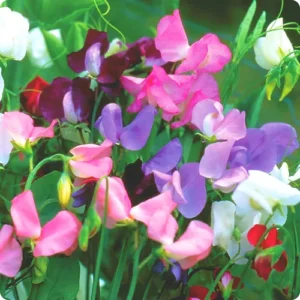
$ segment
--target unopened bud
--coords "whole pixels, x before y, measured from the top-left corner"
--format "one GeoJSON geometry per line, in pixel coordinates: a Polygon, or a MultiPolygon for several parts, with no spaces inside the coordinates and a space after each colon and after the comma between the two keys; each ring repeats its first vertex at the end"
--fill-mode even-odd
{"type": "Polygon", "coordinates": [[[89,226],[89,237],[93,237],[99,230],[101,226],[101,219],[98,214],[93,207],[90,207],[88,210],[86,221],[88,222],[89,226]]]}
{"type": "Polygon", "coordinates": [[[240,242],[241,237],[241,233],[239,229],[236,227],[235,227],[233,231],[233,235],[234,239],[238,242],[240,242]]]}
{"type": "Polygon", "coordinates": [[[65,209],[68,205],[70,201],[71,197],[72,189],[72,183],[69,175],[67,174],[69,173],[63,172],[59,180],[57,188],[58,188],[58,196],[59,202],[62,208],[65,209]]]}
{"type": "Polygon", "coordinates": [[[49,260],[48,257],[38,257],[34,259],[33,277],[33,282],[34,284],[38,284],[44,281],[46,274],[49,260]]]}
{"type": "Polygon", "coordinates": [[[85,223],[82,227],[79,235],[78,240],[79,247],[82,251],[86,252],[88,248],[89,238],[89,228],[88,224],[85,223]]]}

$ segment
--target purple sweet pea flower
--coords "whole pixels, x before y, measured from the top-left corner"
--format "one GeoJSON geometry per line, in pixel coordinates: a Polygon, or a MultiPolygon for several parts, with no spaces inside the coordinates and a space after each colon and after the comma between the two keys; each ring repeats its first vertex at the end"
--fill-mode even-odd
{"type": "Polygon", "coordinates": [[[154,171],[155,180],[157,187],[160,192],[168,190],[171,190],[173,202],[179,203],[177,207],[179,211],[184,217],[189,218],[193,218],[200,214],[204,207],[206,203],[206,195],[205,178],[199,175],[199,163],[187,163],[182,165],[179,170],[175,170],[172,175],[167,174],[156,171],[154,171]]]}
{"type": "Polygon", "coordinates": [[[43,90],[40,96],[39,105],[40,110],[44,118],[49,122],[56,118],[62,121],[68,121],[74,124],[81,122],[87,121],[90,113],[92,101],[95,96],[90,88],[90,82],[88,79],[80,78],[76,78],[72,80],[63,77],[59,77],[54,79],[50,85],[43,90]]]}
{"type": "Polygon", "coordinates": [[[76,191],[72,193],[72,197],[74,200],[73,205],[71,205],[75,208],[80,207],[90,202],[91,201],[93,196],[94,190],[96,183],[94,182],[90,182],[88,183],[76,191]]]}
{"type": "Polygon", "coordinates": [[[107,105],[103,108],[101,116],[98,119],[95,124],[95,126],[100,132],[104,137],[108,139],[114,143],[120,143],[126,149],[134,151],[142,149],[145,145],[150,135],[152,127],[154,122],[154,118],[157,113],[156,109],[150,105],[145,107],[140,111],[132,122],[128,125],[123,128],[122,112],[120,106],[114,103],[112,103],[107,105]]]}
{"type": "Polygon", "coordinates": [[[178,138],[176,138],[172,140],[158,151],[150,160],[146,162],[142,165],[142,169],[145,175],[148,175],[154,171],[158,171],[162,173],[167,173],[167,174],[176,168],[181,159],[182,155],[182,146],[178,138]]]}

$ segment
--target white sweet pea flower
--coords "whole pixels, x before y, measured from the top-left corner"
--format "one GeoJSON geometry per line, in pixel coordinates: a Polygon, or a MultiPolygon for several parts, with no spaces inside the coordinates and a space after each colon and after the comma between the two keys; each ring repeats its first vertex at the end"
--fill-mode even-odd
{"type": "Polygon", "coordinates": [[[236,205],[229,201],[221,201],[212,203],[211,217],[212,221],[211,226],[214,233],[214,237],[213,246],[219,246],[226,250],[230,258],[236,257],[236,264],[244,264],[248,261],[245,257],[245,253],[253,249],[253,246],[248,242],[247,238],[247,234],[250,229],[256,224],[260,223],[261,219],[261,213],[252,212],[242,217],[236,216],[236,205]],[[238,232],[240,236],[234,236],[234,231],[238,232]]]}
{"type": "Polygon", "coordinates": [[[19,13],[14,11],[7,7],[1,7],[0,10],[0,56],[16,60],[22,60],[26,54],[26,50],[28,37],[29,24],[28,20],[19,13]]]}
{"type": "MultiPolygon", "coordinates": [[[[36,27],[36,28],[31,29],[29,33],[29,38],[27,48],[27,52],[28,52],[31,63],[37,67],[42,68],[48,68],[52,66],[53,64],[52,60],[48,51],[44,37],[40,29],[41,28],[36,27]]],[[[48,32],[60,40],[62,39],[60,29],[55,29],[48,32]]]]}
{"type": "Polygon", "coordinates": [[[0,146],[1,144],[0,151],[0,164],[6,165],[9,160],[10,154],[12,150],[13,147],[10,141],[11,141],[11,138],[8,132],[4,126],[3,121],[3,115],[4,114],[0,113],[0,146]]]}
{"type": "Polygon", "coordinates": [[[0,67],[0,102],[1,102],[3,94],[4,88],[4,81],[2,75],[2,70],[0,67]]]}
{"type": "Polygon", "coordinates": [[[297,170],[293,176],[290,176],[289,171],[288,163],[284,162],[281,167],[280,170],[276,165],[274,168],[271,173],[272,176],[275,177],[283,182],[287,184],[289,184],[300,179],[300,166],[298,166],[297,170]]]}
{"type": "Polygon", "coordinates": [[[261,222],[263,223],[267,221],[270,215],[272,215],[272,217],[267,224],[275,224],[282,225],[286,222],[287,214],[287,206],[292,206],[298,204],[300,201],[300,192],[298,189],[294,188],[274,177],[262,171],[258,171],[250,170],[248,178],[238,185],[232,196],[232,198],[236,205],[236,214],[241,217],[253,212],[255,213],[260,212],[262,216],[261,222]]]}
{"type": "Polygon", "coordinates": [[[293,47],[290,41],[283,28],[283,18],[278,18],[280,19],[275,20],[268,26],[267,30],[266,37],[262,37],[258,39],[254,47],[255,54],[255,58],[258,65],[265,69],[269,70],[275,66],[279,65],[282,59],[289,54],[294,51],[293,47]]]}

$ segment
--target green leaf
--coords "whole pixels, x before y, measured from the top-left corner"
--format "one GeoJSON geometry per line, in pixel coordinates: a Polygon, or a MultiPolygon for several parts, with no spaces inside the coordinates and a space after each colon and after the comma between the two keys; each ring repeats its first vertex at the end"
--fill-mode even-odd
{"type": "Polygon", "coordinates": [[[60,206],[58,202],[57,185],[61,175],[61,173],[57,171],[54,171],[33,182],[31,189],[33,193],[36,205],[39,212],[40,219],[42,224],[44,224],[54,217],[60,210],[60,206]]]}
{"type": "Polygon", "coordinates": [[[174,10],[179,8],[180,2],[180,0],[161,0],[163,1],[162,5],[163,3],[164,13],[167,14],[171,14],[174,10]]]}
{"type": "Polygon", "coordinates": [[[193,145],[194,135],[194,133],[188,130],[185,130],[185,134],[180,138],[180,141],[183,147],[183,163],[185,163],[187,162],[190,155],[191,149],[193,145]]]}
{"type": "Polygon", "coordinates": [[[247,36],[250,29],[251,24],[256,10],[257,5],[255,0],[254,0],[248,10],[239,28],[236,38],[236,53],[239,53],[242,48],[243,48],[246,41],[247,36]]]}
{"type": "MultiPolygon", "coordinates": [[[[27,8],[35,18],[44,23],[49,24],[57,23],[58,20],[67,18],[68,16],[73,14],[78,11],[81,11],[85,9],[89,9],[94,6],[94,0],[74,0],[70,1],[64,0],[27,0],[24,1],[27,8]]],[[[104,0],[96,0],[96,4],[100,5],[104,4],[104,0]]]]}
{"type": "Polygon", "coordinates": [[[60,72],[60,76],[67,76],[72,77],[73,73],[71,71],[67,63],[66,54],[67,54],[67,50],[62,41],[47,31],[42,29],[42,33],[44,37],[47,48],[50,56],[54,64],[58,68],[60,72]]]}
{"type": "Polygon", "coordinates": [[[0,275],[0,295],[4,297],[5,292],[6,290],[6,286],[8,283],[9,279],[7,277],[0,275]]]}
{"type": "Polygon", "coordinates": [[[50,258],[48,268],[44,282],[33,286],[28,300],[72,300],[76,299],[77,294],[79,289],[80,268],[78,259],[73,256],[71,257],[62,257],[64,258],[54,257],[50,258]]]}
{"type": "Polygon", "coordinates": [[[266,21],[266,15],[265,10],[261,15],[254,29],[252,34],[250,35],[248,39],[250,43],[249,47],[253,47],[252,46],[261,35],[264,26],[266,21]]]}
{"type": "Polygon", "coordinates": [[[67,49],[69,53],[72,52],[80,50],[83,47],[86,35],[89,28],[85,23],[80,22],[76,22],[70,26],[66,36],[65,42],[67,49]]]}

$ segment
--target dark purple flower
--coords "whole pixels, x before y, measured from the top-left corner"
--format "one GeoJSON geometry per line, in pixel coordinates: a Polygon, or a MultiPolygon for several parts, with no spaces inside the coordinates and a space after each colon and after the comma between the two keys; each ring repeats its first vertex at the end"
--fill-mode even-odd
{"type": "Polygon", "coordinates": [[[109,43],[107,37],[107,33],[98,31],[93,29],[90,29],[87,34],[86,39],[84,45],[82,49],[76,52],[74,52],[68,55],[68,63],[71,69],[77,73],[83,72],[84,71],[88,71],[91,75],[96,77],[100,72],[101,65],[104,59],[104,55],[107,51],[109,47],[109,43]]]}
{"type": "Polygon", "coordinates": [[[184,217],[189,218],[193,218],[200,214],[204,207],[206,203],[206,193],[205,178],[199,174],[199,163],[187,163],[182,165],[179,169],[174,171],[172,175],[167,174],[156,171],[154,173],[155,180],[157,187],[160,192],[170,190],[172,195],[173,202],[179,203],[177,207],[179,211],[184,217]]]}
{"type": "Polygon", "coordinates": [[[154,118],[157,113],[155,108],[149,105],[139,112],[133,121],[127,126],[123,127],[122,112],[120,106],[114,103],[112,103],[105,106],[102,111],[101,115],[96,122],[95,126],[100,132],[104,137],[108,139],[114,143],[120,142],[123,147],[129,150],[135,151],[140,149],[144,147],[150,135],[154,120],[154,118]]]}
{"type": "Polygon", "coordinates": [[[74,200],[73,204],[72,206],[76,208],[84,205],[91,202],[93,196],[94,190],[96,183],[94,182],[90,182],[88,183],[76,191],[72,193],[72,197],[74,200]]]}
{"type": "Polygon", "coordinates": [[[44,89],[40,96],[39,105],[40,110],[44,118],[49,122],[56,118],[62,121],[68,121],[74,124],[81,122],[87,121],[90,113],[92,100],[94,96],[92,91],[90,88],[90,82],[88,79],[80,78],[76,78],[72,80],[63,77],[55,78],[50,85],[44,89]]]}
{"type": "Polygon", "coordinates": [[[176,138],[172,140],[158,151],[150,160],[146,162],[142,165],[142,169],[145,175],[148,175],[154,171],[157,171],[163,173],[168,173],[175,169],[180,161],[182,156],[182,146],[178,138],[176,138]]]}

